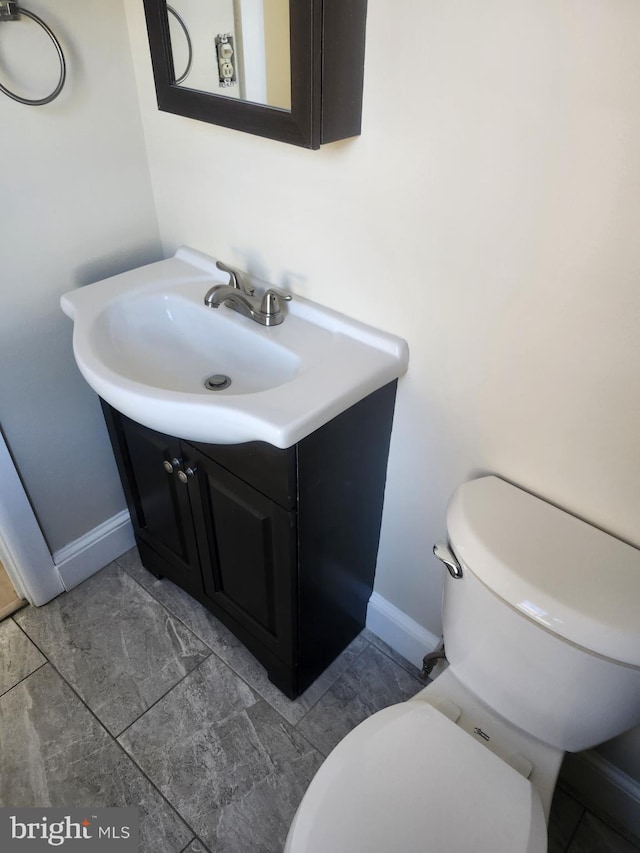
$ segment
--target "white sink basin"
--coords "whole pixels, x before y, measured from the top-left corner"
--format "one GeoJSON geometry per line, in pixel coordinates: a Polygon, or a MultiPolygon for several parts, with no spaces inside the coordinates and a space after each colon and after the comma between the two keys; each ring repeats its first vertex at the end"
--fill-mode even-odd
{"type": "Polygon", "coordinates": [[[283,308],[287,316],[281,325],[266,328],[224,306],[214,310],[203,305],[204,295],[212,284],[227,283],[229,277],[216,268],[214,259],[184,247],[173,257],[62,295],[61,307],[74,321],[73,347],[77,365],[92,388],[116,409],[140,423],[164,433],[195,441],[226,444],[262,440],[281,448],[292,445],[364,397],[405,372],[409,360],[405,341],[296,296],[283,308]],[[212,375],[227,375],[232,383],[222,390],[211,390],[203,383],[212,375]]]}
{"type": "Polygon", "coordinates": [[[110,370],[139,383],[159,390],[203,394],[203,381],[212,374],[227,374],[232,377],[233,394],[245,394],[264,390],[292,380],[300,368],[301,360],[294,352],[264,335],[255,335],[246,323],[229,322],[228,312],[203,308],[201,283],[182,286],[179,292],[166,291],[127,296],[107,306],[96,319],[93,343],[96,353],[110,370]]]}

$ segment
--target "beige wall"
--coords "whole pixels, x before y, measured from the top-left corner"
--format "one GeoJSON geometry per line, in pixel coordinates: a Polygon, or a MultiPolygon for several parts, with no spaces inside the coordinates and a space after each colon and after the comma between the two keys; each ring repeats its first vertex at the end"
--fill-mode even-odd
{"type": "MultiPolygon", "coordinates": [[[[182,85],[186,87],[235,98],[239,98],[239,84],[226,88],[220,88],[215,40],[216,34],[231,33],[235,37],[234,9],[233,0],[217,0],[215,4],[205,3],[200,0],[178,0],[170,4],[180,16],[189,32],[192,48],[192,63],[190,72],[182,85]]],[[[169,22],[175,72],[179,77],[187,67],[188,57],[187,43],[183,31],[174,16],[170,14],[168,18],[169,22]]],[[[233,63],[237,62],[236,56],[233,63]]]]}
{"type": "MultiPolygon", "coordinates": [[[[160,246],[135,89],[122,0],[106,4],[96,0],[65,0],[64,5],[31,0],[27,8],[42,17],[59,37],[67,58],[68,78],[63,92],[50,106],[22,106],[0,94],[1,157],[0,180],[0,291],[3,306],[0,316],[0,423],[51,550],[60,549],[123,509],[124,502],[97,399],[76,370],[71,347],[72,324],[59,309],[59,297],[64,291],[159,257],[160,246]]],[[[30,22],[1,24],[3,62],[11,69],[11,84],[33,98],[52,90],[58,78],[54,49],[30,22]]]]}
{"type": "MultiPolygon", "coordinates": [[[[379,0],[369,5],[363,136],[311,152],[157,112],[141,8],[137,0],[125,0],[161,233],[166,254],[183,242],[408,339],[411,350],[410,369],[399,390],[376,586],[378,592],[431,631],[438,633],[442,569],[431,556],[431,544],[445,535],[444,516],[448,496],[460,481],[487,470],[510,479],[634,544],[640,546],[640,381],[640,286],[640,83],[637,34],[640,30],[640,5],[634,0],[451,0],[379,0]],[[389,67],[390,37],[401,44],[402,86],[389,67]]],[[[632,770],[640,780],[640,753],[636,749],[632,770]]]]}
{"type": "Polygon", "coordinates": [[[267,87],[267,104],[291,110],[291,85],[290,62],[289,33],[289,0],[267,0],[264,5],[265,48],[267,87]]]}

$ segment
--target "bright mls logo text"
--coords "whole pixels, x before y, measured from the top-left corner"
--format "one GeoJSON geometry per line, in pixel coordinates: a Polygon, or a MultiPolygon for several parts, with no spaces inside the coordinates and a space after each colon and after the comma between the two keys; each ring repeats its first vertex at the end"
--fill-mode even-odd
{"type": "MultiPolygon", "coordinates": [[[[70,840],[88,840],[96,837],[92,822],[86,818],[81,821],[74,821],[68,815],[60,820],[51,821],[45,816],[38,822],[23,822],[18,820],[15,815],[10,815],[11,840],[42,840],[53,846],[59,846],[70,840]]],[[[98,826],[97,838],[115,838],[128,839],[130,835],[130,827],[121,825],[117,828],[110,826],[98,826]]]]}

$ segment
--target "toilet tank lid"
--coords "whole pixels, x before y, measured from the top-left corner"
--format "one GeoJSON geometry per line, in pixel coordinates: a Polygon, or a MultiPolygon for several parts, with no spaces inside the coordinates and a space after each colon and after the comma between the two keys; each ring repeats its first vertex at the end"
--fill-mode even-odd
{"type": "Polygon", "coordinates": [[[640,666],[640,551],[562,510],[495,476],[489,476],[464,483],[453,495],[447,511],[447,527],[452,548],[462,564],[495,593],[527,617],[560,636],[592,652],[632,666],[640,666]]]}

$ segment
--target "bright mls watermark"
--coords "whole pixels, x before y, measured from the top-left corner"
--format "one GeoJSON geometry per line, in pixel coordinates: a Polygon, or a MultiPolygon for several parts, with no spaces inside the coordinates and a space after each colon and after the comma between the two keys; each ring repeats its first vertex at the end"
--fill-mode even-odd
{"type": "Polygon", "coordinates": [[[41,851],[60,850],[71,853],[138,853],[139,819],[137,808],[6,808],[0,808],[0,852],[5,853],[37,853],[41,851]]]}

